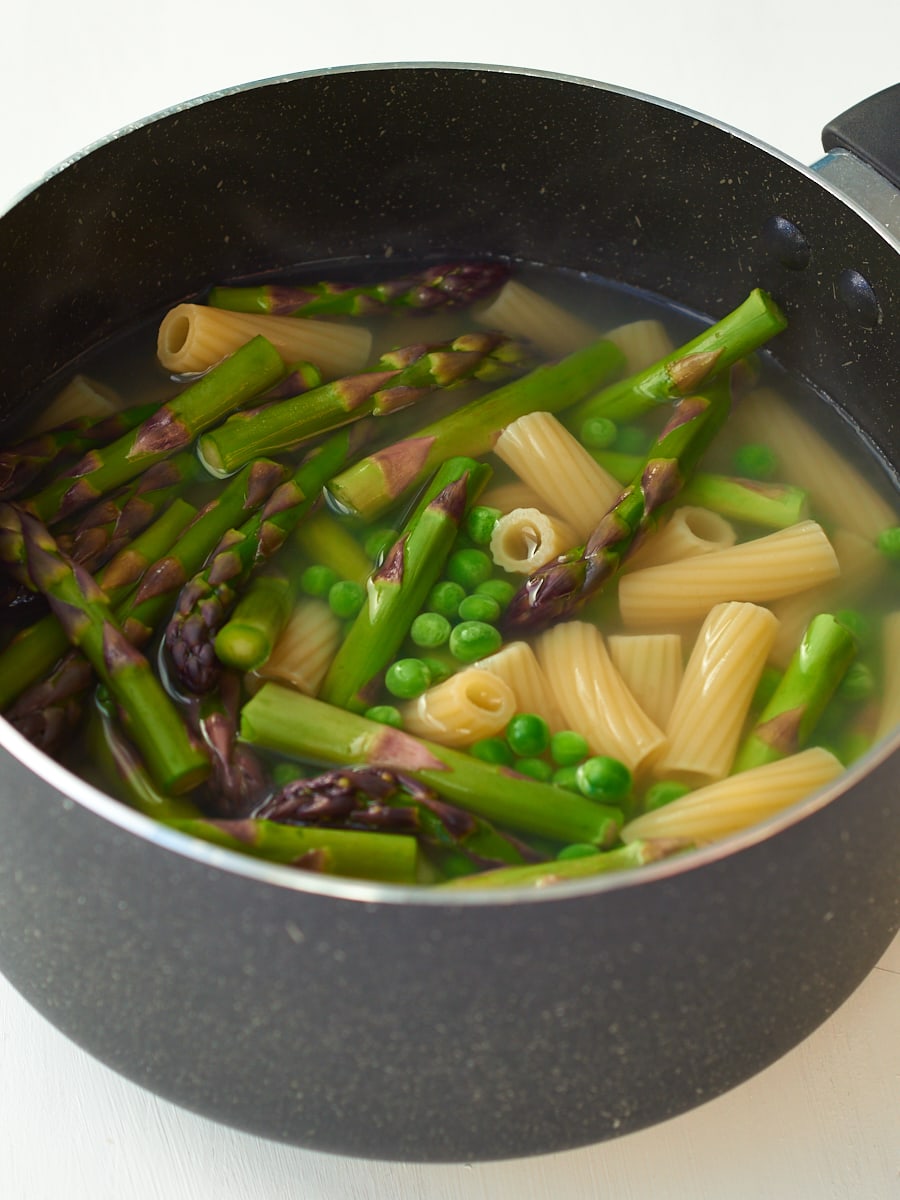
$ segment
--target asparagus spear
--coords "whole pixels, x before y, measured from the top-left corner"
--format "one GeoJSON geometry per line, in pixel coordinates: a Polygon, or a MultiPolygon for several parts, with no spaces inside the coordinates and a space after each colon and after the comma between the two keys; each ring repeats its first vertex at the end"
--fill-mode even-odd
{"type": "Polygon", "coordinates": [[[417,881],[418,846],[415,838],[409,835],[377,833],[363,831],[289,826],[270,821],[250,819],[222,820],[200,819],[175,819],[164,822],[172,828],[230,850],[271,861],[327,874],[410,885],[417,881]]]}
{"type": "Polygon", "coordinates": [[[806,629],[800,643],[774,693],[740,747],[734,761],[732,774],[795,754],[806,745],[818,721],[857,653],[858,643],[852,632],[830,613],[816,615],[806,629]]]}
{"type": "Polygon", "coordinates": [[[642,468],[590,535],[585,546],[541,567],[528,578],[510,602],[501,621],[505,633],[515,635],[544,628],[553,621],[572,615],[612,577],[641,533],[652,527],[665,507],[676,496],[727,415],[730,405],[730,388],[726,380],[711,386],[706,395],[691,396],[680,401],[650,450],[642,468]]]}
{"type": "MultiPolygon", "coordinates": [[[[43,676],[66,651],[69,641],[55,614],[51,612],[22,631],[0,654],[0,711],[5,711],[12,701],[43,676]]],[[[114,606],[118,606],[136,585],[151,563],[167,552],[178,535],[196,515],[196,508],[181,499],[176,499],[157,521],[118,554],[97,577],[97,582],[114,606]]],[[[38,712],[52,702],[49,698],[39,691],[22,697],[23,703],[16,711],[20,714],[27,711],[38,712]]],[[[89,686],[91,676],[89,672],[83,688],[89,686]]]]}
{"type": "Polygon", "coordinates": [[[474,262],[432,266],[414,275],[374,284],[348,284],[321,282],[299,287],[275,285],[212,288],[208,298],[209,305],[239,311],[305,317],[322,314],[361,316],[378,315],[399,308],[428,311],[438,308],[456,308],[468,305],[496,291],[509,278],[509,267],[499,262],[474,262]]]}
{"type": "Polygon", "coordinates": [[[250,458],[260,454],[276,454],[293,450],[317,435],[372,413],[384,415],[412,404],[434,389],[448,388],[478,374],[493,355],[511,367],[514,363],[527,361],[529,354],[523,346],[497,333],[469,333],[441,345],[418,344],[385,354],[372,371],[333,381],[298,396],[237,413],[199,439],[198,452],[208,471],[219,478],[229,474],[250,458]]]}
{"type": "Polygon", "coordinates": [[[188,447],[198,435],[283,376],[284,368],[280,355],[265,338],[258,335],[221,362],[171,400],[160,406],[154,414],[133,430],[105,446],[90,451],[63,475],[28,500],[29,511],[43,522],[54,524],[84,508],[114,488],[140,474],[155,463],[188,447]]]}
{"type": "Polygon", "coordinates": [[[613,343],[602,339],[556,363],[540,366],[522,378],[513,381],[469,403],[402,440],[372,454],[337,475],[329,484],[329,492],[342,509],[370,520],[406,496],[449,457],[461,455],[476,457],[490,451],[504,427],[524,414],[538,409],[554,412],[564,409],[622,369],[625,356],[613,343]]]}
{"type": "MultiPolygon", "coordinates": [[[[773,482],[765,482],[699,471],[685,485],[680,494],[681,503],[705,507],[729,519],[743,521],[774,529],[786,528],[808,518],[808,496],[804,490],[789,484],[773,482]]],[[[629,482],[640,469],[642,461],[640,456],[611,451],[591,451],[595,460],[615,478],[624,483],[629,482]]]]}
{"type": "Polygon", "coordinates": [[[464,518],[491,475],[490,468],[471,459],[462,457],[448,459],[437,471],[397,541],[368,581],[368,598],[350,628],[328,670],[319,691],[320,698],[329,703],[362,711],[374,701],[368,692],[399,649],[432,586],[437,581],[464,518]]]}
{"type": "Polygon", "coordinates": [[[539,888],[549,886],[575,879],[589,878],[603,873],[637,868],[688,848],[688,843],[678,839],[649,839],[635,841],[624,846],[593,855],[554,861],[503,867],[453,879],[439,885],[446,889],[500,888],[518,886],[539,888]]]}
{"type": "Polygon", "coordinates": [[[246,522],[225,534],[207,566],[188,580],[180,592],[174,613],[167,626],[165,640],[171,672],[181,685],[194,694],[203,694],[215,685],[218,673],[213,641],[236,603],[239,589],[257,566],[271,557],[318,498],[325,483],[337,469],[352,458],[369,431],[365,424],[359,423],[339,431],[311,452],[292,477],[277,488],[263,507],[246,522]]]}
{"type": "Polygon", "coordinates": [[[567,415],[565,424],[577,432],[585,421],[599,417],[606,417],[617,420],[633,418],[658,406],[695,393],[764,344],[787,326],[786,319],[772,298],[760,289],[754,289],[740,306],[684,345],[638,374],[617,382],[575,405],[567,415]]]}
{"type": "Polygon", "coordinates": [[[48,753],[53,753],[62,747],[76,730],[83,715],[83,696],[94,680],[94,669],[84,656],[76,650],[70,650],[41,682],[24,692],[4,714],[7,720],[32,743],[48,753]]]}
{"type": "Polygon", "coordinates": [[[108,599],[90,575],[61,555],[52,536],[38,520],[23,512],[22,523],[28,570],[36,586],[43,592],[73,645],[81,648],[103,682],[107,685],[126,716],[129,733],[136,743],[157,785],[173,795],[190,790],[204,780],[210,768],[206,754],[189,736],[185,726],[145,658],[129,644],[112,614],[108,599]]]}
{"type": "Polygon", "coordinates": [[[251,671],[266,662],[291,614],[298,589],[298,572],[271,571],[251,579],[244,594],[238,601],[231,618],[221,627],[214,640],[216,656],[221,663],[241,671],[251,671]]]}
{"type": "Polygon", "coordinates": [[[235,672],[223,672],[220,686],[215,695],[205,697],[189,706],[189,713],[194,727],[211,754],[211,771],[203,807],[208,814],[229,818],[249,816],[267,787],[266,773],[252,747],[236,740],[241,694],[241,681],[235,672]]]}
{"type": "Polygon", "coordinates": [[[312,514],[297,527],[294,543],[309,564],[322,564],[334,570],[340,579],[349,580],[362,584],[367,580],[372,568],[372,562],[357,540],[348,530],[346,524],[324,508],[312,514]]]}
{"type": "Polygon", "coordinates": [[[240,736],[252,744],[304,760],[335,766],[356,765],[397,770],[434,789],[440,796],[499,827],[564,842],[587,842],[604,848],[616,840],[622,811],[459,752],[421,739],[273,683],[266,683],[242,709],[240,736]]]}

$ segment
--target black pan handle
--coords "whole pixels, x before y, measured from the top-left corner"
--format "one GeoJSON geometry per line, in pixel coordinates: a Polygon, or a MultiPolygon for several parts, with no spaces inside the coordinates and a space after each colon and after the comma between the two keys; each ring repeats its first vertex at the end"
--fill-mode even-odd
{"type": "Polygon", "coordinates": [[[882,176],[900,190],[900,83],[897,83],[851,107],[828,123],[822,132],[822,146],[827,152],[837,148],[846,149],[875,169],[882,176]]]}

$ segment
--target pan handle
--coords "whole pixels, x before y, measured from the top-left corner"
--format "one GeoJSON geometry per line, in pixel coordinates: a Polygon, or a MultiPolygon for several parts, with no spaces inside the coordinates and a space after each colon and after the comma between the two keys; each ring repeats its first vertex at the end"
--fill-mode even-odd
{"type": "Polygon", "coordinates": [[[900,82],[862,101],[830,121],[822,131],[822,143],[827,155],[813,164],[813,169],[860,204],[895,237],[900,239],[900,82]]]}

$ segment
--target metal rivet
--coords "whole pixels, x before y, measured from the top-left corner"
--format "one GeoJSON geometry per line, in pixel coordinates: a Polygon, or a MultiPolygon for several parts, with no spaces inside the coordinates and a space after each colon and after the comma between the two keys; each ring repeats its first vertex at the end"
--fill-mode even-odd
{"type": "Polygon", "coordinates": [[[767,219],[763,226],[762,234],[771,251],[781,265],[790,270],[802,270],[808,266],[811,258],[811,248],[804,234],[794,223],[782,216],[774,216],[767,219]]]}
{"type": "Polygon", "coordinates": [[[838,277],[838,296],[852,319],[863,328],[872,329],[882,322],[882,312],[873,287],[859,271],[847,268],[838,277]]]}

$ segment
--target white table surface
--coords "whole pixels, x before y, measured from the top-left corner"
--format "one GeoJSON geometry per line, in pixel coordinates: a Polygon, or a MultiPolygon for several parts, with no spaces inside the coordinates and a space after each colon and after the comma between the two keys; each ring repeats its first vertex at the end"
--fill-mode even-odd
{"type": "MultiPolygon", "coordinates": [[[[34,1],[5,8],[0,43],[0,209],[56,163],[135,119],[218,88],[307,69],[360,62],[423,61],[479,62],[548,69],[610,82],[711,114],[808,164],[820,156],[819,130],[835,114],[900,78],[900,5],[884,0],[864,0],[830,11],[818,0],[758,0],[753,6],[685,6],[669,0],[633,0],[615,7],[579,0],[492,4],[487,0],[353,0],[319,5],[307,0],[269,0],[265,3],[82,0],[65,6],[34,1]]],[[[727,1095],[666,1124],[599,1147],[516,1162],[430,1166],[386,1164],[343,1159],[272,1144],[192,1116],[126,1082],[70,1044],[0,979],[0,1195],[6,1200],[533,1200],[868,1200],[900,1199],[900,939],[849,1001],[807,1041],[759,1076],[727,1095]]]]}

